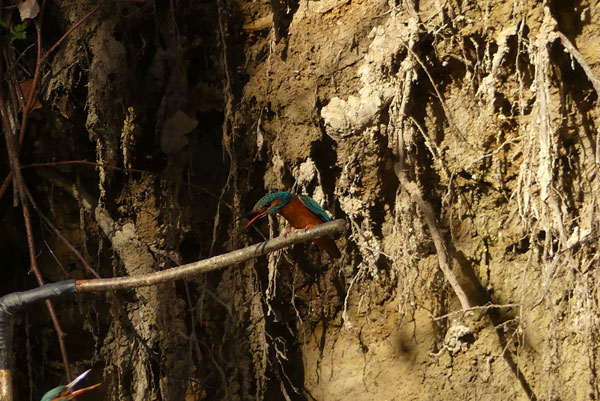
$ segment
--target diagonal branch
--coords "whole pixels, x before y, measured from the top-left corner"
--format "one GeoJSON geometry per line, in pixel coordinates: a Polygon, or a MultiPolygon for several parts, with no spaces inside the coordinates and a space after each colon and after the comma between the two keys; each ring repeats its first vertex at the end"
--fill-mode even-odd
{"type": "MultiPolygon", "coordinates": [[[[18,193],[21,203],[27,237],[28,248],[31,265],[31,270],[40,286],[45,284],[37,263],[31,218],[27,200],[24,180],[20,168],[20,163],[18,157],[18,146],[11,128],[7,109],[2,88],[0,86],[0,119],[4,131],[11,168],[17,188],[18,193]]],[[[60,349],[67,377],[70,381],[71,375],[64,339],[65,334],[61,327],[55,312],[53,305],[50,300],[46,300],[45,303],[57,334],[60,349]]]]}
{"type": "Polygon", "coordinates": [[[51,222],[49,218],[44,215],[33,198],[27,187],[25,187],[27,197],[31,204],[38,214],[38,215],[50,229],[71,251],[80,261],[88,272],[96,278],[101,278],[99,274],[96,271],[87,261],[79,251],[64,236],[56,226],[51,222]]]}
{"type": "Polygon", "coordinates": [[[421,192],[415,183],[408,180],[405,172],[398,168],[396,172],[401,185],[406,189],[423,214],[428,227],[437,252],[439,266],[448,282],[451,286],[458,298],[462,308],[465,312],[471,309],[471,305],[467,296],[450,267],[448,252],[444,239],[438,227],[433,209],[430,205],[423,197],[421,192]]]}
{"type": "Polygon", "coordinates": [[[600,82],[589,65],[584,57],[577,49],[569,39],[561,32],[553,33],[554,38],[558,38],[561,42],[564,48],[572,57],[576,59],[579,64],[584,71],[588,79],[594,88],[596,92],[598,97],[600,97],[600,82]]]}
{"type": "Polygon", "coordinates": [[[106,0],[101,0],[97,5],[78,21],[74,24],[64,33],[62,37],[57,40],[54,44],[44,55],[40,57],[40,63],[45,62],[48,57],[57,49],[68,36],[82,24],[90,18],[93,14],[99,10],[101,6],[105,3],[106,0]]]}
{"type": "Polygon", "coordinates": [[[219,269],[244,262],[292,245],[341,232],[345,229],[345,220],[338,219],[333,221],[314,226],[307,230],[297,230],[285,236],[281,236],[264,242],[224,254],[165,270],[150,273],[121,277],[84,280],[76,280],[76,286],[77,292],[100,292],[136,288],[163,283],[219,269]]]}

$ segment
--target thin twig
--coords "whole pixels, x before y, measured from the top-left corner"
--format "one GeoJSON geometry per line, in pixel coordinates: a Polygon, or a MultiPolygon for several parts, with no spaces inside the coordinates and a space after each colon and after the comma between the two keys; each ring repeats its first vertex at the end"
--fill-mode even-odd
{"type": "Polygon", "coordinates": [[[68,36],[76,29],[94,14],[104,4],[106,0],[101,0],[98,4],[83,17],[68,29],[62,37],[58,39],[54,45],[40,58],[40,63],[45,62],[49,55],[53,53],[68,36]]]}
{"type": "Polygon", "coordinates": [[[14,174],[12,170],[11,170],[5,178],[5,179],[0,187],[0,199],[1,199],[4,193],[12,181],[13,176],[14,174]]]}
{"type": "MultiPolygon", "coordinates": [[[[180,180],[173,180],[160,175],[160,174],[150,172],[145,170],[133,168],[127,168],[101,163],[93,162],[86,160],[70,160],[68,161],[49,162],[37,163],[33,163],[21,166],[21,169],[43,167],[55,167],[69,165],[81,165],[97,167],[123,172],[132,172],[154,177],[165,182],[183,185],[198,189],[224,205],[231,210],[234,208],[228,203],[201,185],[193,184],[180,180]]],[[[0,197],[1,199],[2,192],[0,192],[0,197]]]]}
{"type": "Polygon", "coordinates": [[[29,201],[32,205],[38,214],[38,215],[44,222],[54,233],[71,251],[80,261],[88,272],[96,278],[102,278],[91,265],[87,261],[83,256],[62,234],[42,212],[33,198],[27,187],[25,188],[27,197],[29,201]]]}
{"type": "Polygon", "coordinates": [[[466,139],[466,137],[454,121],[451,114],[449,109],[444,99],[428,69],[420,58],[410,46],[404,43],[403,44],[409,53],[410,52],[413,57],[421,67],[427,76],[439,100],[448,121],[449,125],[455,129],[457,133],[465,143],[470,144],[466,139]]]}
{"type": "Polygon", "coordinates": [[[18,144],[18,152],[20,154],[26,130],[28,120],[28,116],[36,98],[36,90],[39,80],[41,68],[41,49],[42,45],[41,24],[37,21],[35,22],[37,41],[37,46],[36,65],[32,82],[29,93],[24,95],[25,99],[24,106],[22,110],[22,114],[20,128],[18,144]]]}

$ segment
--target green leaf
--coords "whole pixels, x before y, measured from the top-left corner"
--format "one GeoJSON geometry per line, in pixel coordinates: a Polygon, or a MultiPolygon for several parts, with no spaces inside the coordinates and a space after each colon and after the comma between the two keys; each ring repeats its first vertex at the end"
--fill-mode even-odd
{"type": "Polygon", "coordinates": [[[26,31],[27,25],[26,23],[22,23],[15,26],[13,31],[11,32],[11,36],[10,41],[12,42],[15,40],[22,40],[26,39],[26,31]]]}

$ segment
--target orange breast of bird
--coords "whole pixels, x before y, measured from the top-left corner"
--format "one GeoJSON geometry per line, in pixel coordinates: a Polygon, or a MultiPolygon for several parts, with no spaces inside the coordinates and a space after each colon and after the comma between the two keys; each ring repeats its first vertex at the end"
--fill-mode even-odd
{"type": "Polygon", "coordinates": [[[312,212],[299,200],[292,197],[287,204],[280,210],[280,214],[289,222],[291,226],[298,229],[305,228],[309,228],[313,226],[324,222],[322,219],[312,212]]]}
{"type": "MultiPolygon", "coordinates": [[[[312,212],[298,199],[292,198],[279,212],[290,224],[293,227],[299,229],[307,229],[315,225],[324,223],[324,221],[318,216],[312,212]]],[[[315,243],[327,252],[333,258],[339,258],[341,254],[333,239],[329,237],[321,237],[312,241],[315,243]]]]}

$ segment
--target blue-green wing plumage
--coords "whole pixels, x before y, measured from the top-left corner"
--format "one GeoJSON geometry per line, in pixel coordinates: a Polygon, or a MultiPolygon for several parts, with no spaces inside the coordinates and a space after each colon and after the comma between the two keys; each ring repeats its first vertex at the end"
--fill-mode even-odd
{"type": "Polygon", "coordinates": [[[311,211],[318,216],[325,222],[331,221],[331,217],[327,213],[316,201],[309,197],[305,195],[299,195],[298,197],[303,204],[311,211]]]}
{"type": "Polygon", "coordinates": [[[49,401],[53,400],[60,395],[61,391],[66,387],[64,386],[59,386],[45,393],[41,400],[42,401],[49,401]]]}
{"type": "Polygon", "coordinates": [[[255,205],[253,210],[257,211],[262,207],[268,207],[273,201],[277,199],[281,201],[281,204],[271,209],[269,214],[277,212],[284,207],[292,197],[298,199],[312,212],[325,222],[331,221],[330,217],[324,209],[314,200],[308,196],[304,195],[292,195],[290,192],[284,191],[282,192],[270,193],[260,198],[255,205]]]}

